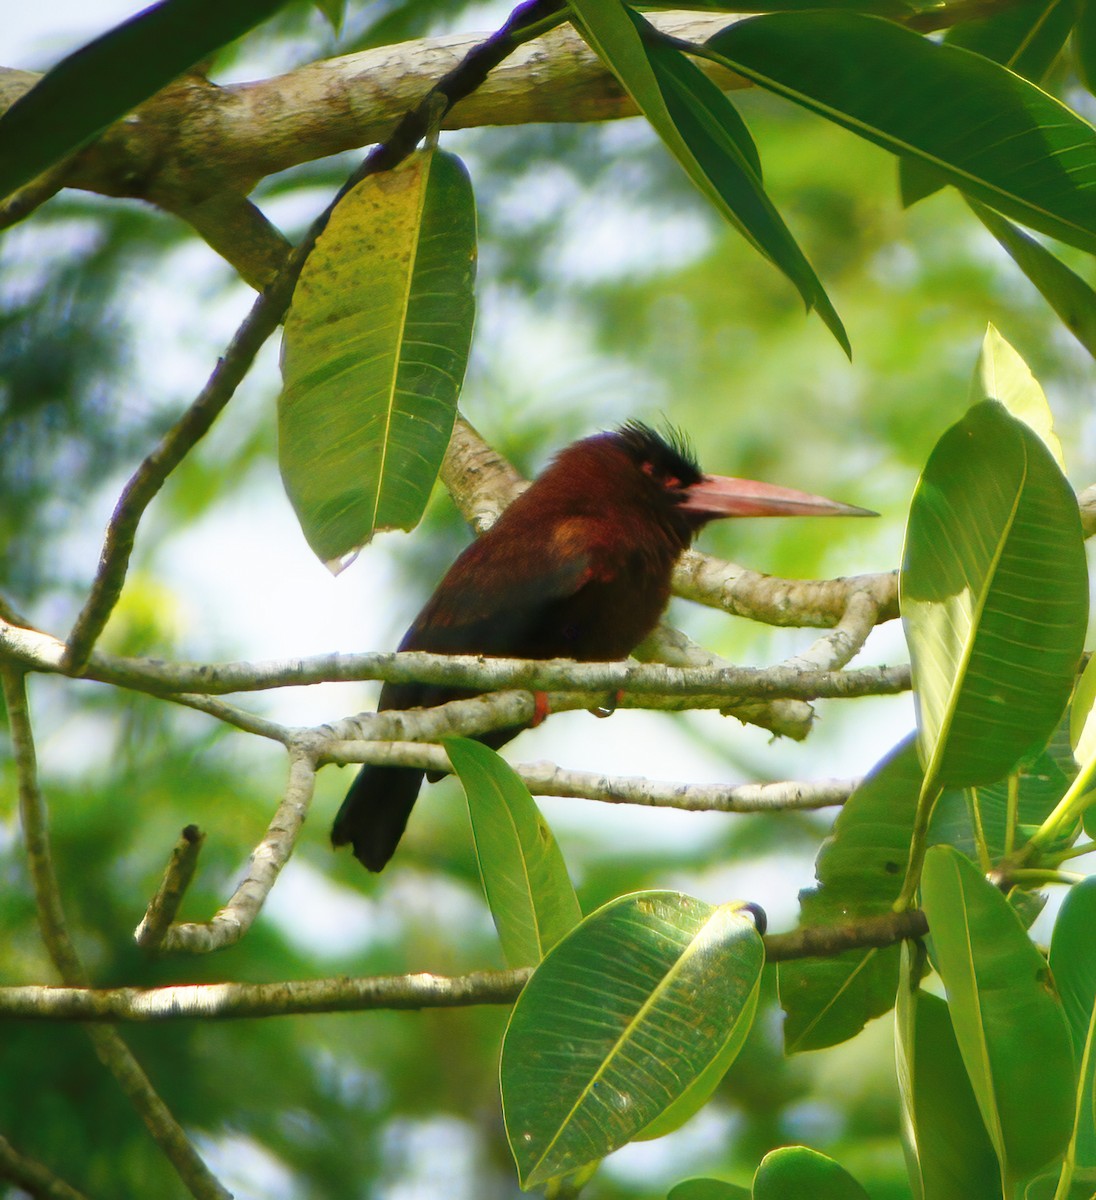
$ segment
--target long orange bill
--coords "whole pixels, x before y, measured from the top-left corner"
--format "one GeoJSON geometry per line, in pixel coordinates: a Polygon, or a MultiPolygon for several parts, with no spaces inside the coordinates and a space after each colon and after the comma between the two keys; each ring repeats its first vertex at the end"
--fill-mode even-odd
{"type": "Polygon", "coordinates": [[[699,482],[689,487],[680,507],[686,511],[713,517],[733,516],[744,517],[767,516],[879,516],[876,512],[796,490],[751,480],[705,474],[699,482]]]}

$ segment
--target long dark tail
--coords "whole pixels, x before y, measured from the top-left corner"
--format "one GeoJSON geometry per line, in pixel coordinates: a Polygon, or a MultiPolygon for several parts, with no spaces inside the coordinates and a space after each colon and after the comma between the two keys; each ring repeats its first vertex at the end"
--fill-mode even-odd
{"type": "Polygon", "coordinates": [[[350,843],[356,858],[370,871],[380,872],[393,855],[403,833],[423,781],[424,772],[418,769],[367,765],[359,772],[335,818],[331,835],[333,847],[350,843]]]}

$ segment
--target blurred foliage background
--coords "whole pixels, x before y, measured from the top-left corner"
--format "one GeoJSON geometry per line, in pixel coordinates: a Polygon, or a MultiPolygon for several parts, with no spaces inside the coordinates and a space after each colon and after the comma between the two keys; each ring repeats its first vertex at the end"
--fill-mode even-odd
{"type": "MultiPolygon", "coordinates": [[[[493,445],[530,473],[567,440],[631,417],[668,418],[691,433],[709,469],[788,483],[880,510],[877,524],[728,523],[705,535],[704,548],[766,572],[807,577],[893,568],[899,562],[904,511],[929,448],[961,411],[987,320],[1021,351],[1049,393],[1075,485],[1096,479],[1091,363],[1011,262],[949,191],[902,211],[891,157],[769,96],[745,94],[740,106],[761,148],[768,186],[823,279],[853,338],[851,365],[782,279],[711,212],[641,122],[476,130],[443,138],[471,167],[482,234],[478,319],[462,409],[493,445]]],[[[181,825],[196,821],[209,836],[182,918],[205,919],[224,900],[267,821],[283,778],[281,754],[192,713],[100,687],[34,678],[31,690],[62,889],[80,946],[99,985],[465,970],[501,966],[456,789],[440,785],[421,803],[395,865],[379,879],[329,851],[325,830],[349,772],[325,771],[307,834],[257,927],[240,946],[214,957],[148,963],[130,938],[181,825]]],[[[42,627],[63,634],[94,571],[101,532],[122,483],[158,434],[194,396],[250,301],[245,287],[176,221],[139,205],[66,192],[0,241],[0,520],[2,595],[42,627]]],[[[125,1037],[223,1180],[241,1197],[494,1200],[519,1194],[500,1125],[496,1063],[505,1011],[482,1009],[127,1027],[125,1037]]],[[[274,456],[275,348],[268,347],[256,373],[150,511],[108,649],[200,660],[389,647],[467,536],[444,493],[414,536],[386,536],[335,582],[310,558],[281,493],[274,456]]],[[[827,1055],[783,1061],[773,988],[764,1014],[714,1104],[672,1138],[628,1148],[606,1163],[589,1194],[609,1200],[658,1196],[673,1180],[705,1172],[746,1183],[760,1155],[781,1142],[806,1140],[840,1160],[881,1200],[906,1194],[887,1020],[827,1055]]],[[[586,910],[635,887],[680,886],[708,899],[763,898],[776,925],[788,924],[831,814],[738,818],[642,813],[547,801],[586,910]]],[[[181,1189],[77,1027],[7,1023],[0,1032],[0,1132],[93,1196],[176,1196],[181,1189]]],[[[553,756],[568,764],[687,778],[821,777],[862,772],[912,724],[906,699],[828,705],[807,746],[776,745],[728,720],[621,715],[591,731],[582,714],[522,740],[510,757],[553,756]]],[[[247,78],[371,44],[497,24],[503,7],[413,0],[352,4],[339,39],[313,7],[296,4],[215,64],[213,78],[247,78]]],[[[0,757],[4,801],[0,826],[0,982],[50,980],[21,855],[10,760],[0,757]]],[[[768,663],[810,643],[811,633],[770,630],[677,603],[671,616],[711,648],[740,662],[768,663]]],[[[257,201],[293,237],[344,179],[351,158],[315,163],[265,182],[257,201]]],[[[299,723],[352,713],[372,702],[367,689],[347,687],[255,698],[254,706],[299,723]]],[[[893,625],[874,634],[865,660],[896,662],[905,652],[893,625]]]]}

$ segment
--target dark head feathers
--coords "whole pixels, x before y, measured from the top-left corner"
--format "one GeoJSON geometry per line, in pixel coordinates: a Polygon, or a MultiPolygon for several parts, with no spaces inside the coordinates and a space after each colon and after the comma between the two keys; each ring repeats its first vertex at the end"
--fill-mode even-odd
{"type": "Polygon", "coordinates": [[[667,424],[663,433],[644,423],[632,420],[619,427],[616,434],[629,454],[640,463],[649,463],[656,478],[664,480],[676,480],[683,488],[700,481],[702,475],[695,453],[687,436],[681,429],[667,424]]]}

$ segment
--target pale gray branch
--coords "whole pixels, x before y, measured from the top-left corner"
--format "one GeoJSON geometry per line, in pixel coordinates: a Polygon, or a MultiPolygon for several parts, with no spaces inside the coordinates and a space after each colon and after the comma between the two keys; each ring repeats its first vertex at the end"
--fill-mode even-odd
{"type": "MultiPolygon", "coordinates": [[[[174,1019],[264,1017],[306,1013],[360,1011],[374,1009],[421,1009],[486,1004],[507,1004],[515,1000],[532,972],[530,968],[449,977],[427,974],[326,979],[259,984],[220,984],[178,985],[149,989],[122,988],[97,990],[80,988],[0,987],[0,1018],[17,1019],[148,1022],[174,1019]]],[[[768,962],[832,955],[857,947],[884,947],[909,938],[923,937],[929,928],[923,912],[917,910],[852,920],[840,925],[809,927],[763,937],[768,962]]]]}
{"type": "MultiPolygon", "coordinates": [[[[291,751],[289,775],[284,795],[263,839],[252,854],[247,873],[226,905],[209,922],[173,924],[168,927],[156,948],[165,952],[206,953],[232,945],[245,935],[261,909],[281,870],[290,857],[311,803],[315,779],[315,764],[312,758],[297,747],[291,751]]],[[[144,920],[135,933],[135,939],[140,940],[145,924],[144,920]]]]}
{"type": "MultiPolygon", "coordinates": [[[[811,810],[843,804],[859,784],[858,779],[836,779],[811,782],[780,782],[760,784],[696,785],[565,769],[549,761],[510,765],[533,795],[577,797],[605,802],[671,808],[687,811],[710,811],[744,813],[780,810],[811,810]]],[[[390,741],[330,743],[327,756],[338,762],[420,767],[427,770],[449,773],[452,769],[443,747],[431,743],[390,741]]]]}

